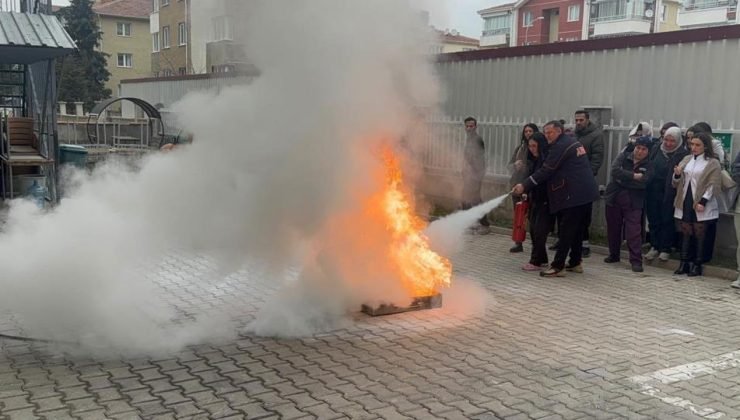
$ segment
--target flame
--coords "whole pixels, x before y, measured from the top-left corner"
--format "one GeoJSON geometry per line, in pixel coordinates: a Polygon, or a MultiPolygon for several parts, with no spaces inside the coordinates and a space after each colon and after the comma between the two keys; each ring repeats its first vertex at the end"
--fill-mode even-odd
{"type": "Polygon", "coordinates": [[[403,175],[399,160],[394,154],[390,147],[384,147],[381,154],[386,174],[386,185],[384,190],[380,193],[379,202],[382,208],[382,214],[391,238],[388,251],[392,264],[404,287],[413,297],[430,296],[436,294],[441,288],[450,286],[452,273],[452,267],[450,261],[430,249],[428,239],[423,233],[426,223],[414,213],[413,207],[403,187],[403,175]]]}

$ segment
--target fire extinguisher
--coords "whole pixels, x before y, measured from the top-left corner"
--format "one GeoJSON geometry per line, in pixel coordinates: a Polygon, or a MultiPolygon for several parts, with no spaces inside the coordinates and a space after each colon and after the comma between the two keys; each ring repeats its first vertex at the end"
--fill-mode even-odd
{"type": "Polygon", "coordinates": [[[527,214],[529,206],[529,203],[526,197],[523,197],[521,201],[517,202],[514,207],[514,213],[512,235],[512,241],[519,243],[526,241],[526,230],[527,214]]]}

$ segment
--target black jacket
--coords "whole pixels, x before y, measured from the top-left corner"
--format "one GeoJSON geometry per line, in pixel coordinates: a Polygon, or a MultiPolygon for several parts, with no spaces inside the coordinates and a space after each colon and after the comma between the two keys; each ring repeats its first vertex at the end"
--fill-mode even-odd
{"type": "Polygon", "coordinates": [[[665,192],[672,189],[671,180],[674,168],[689,152],[680,144],[677,149],[671,153],[664,153],[661,149],[662,141],[658,141],[651,149],[649,155],[649,159],[651,163],[652,175],[647,187],[648,199],[662,201],[665,192]]]}
{"type": "Polygon", "coordinates": [[[690,154],[689,150],[682,144],[670,157],[670,159],[666,162],[667,172],[665,180],[664,193],[662,199],[663,203],[670,206],[672,208],[674,204],[675,197],[677,192],[672,183],[674,169],[686,156],[690,154]]]}
{"type": "Polygon", "coordinates": [[[647,187],[652,176],[652,165],[648,157],[644,159],[636,165],[633,159],[633,152],[626,151],[619,154],[612,165],[611,175],[612,179],[606,187],[605,198],[606,205],[611,206],[616,206],[616,199],[618,194],[625,190],[629,192],[632,209],[643,209],[645,200],[647,187]],[[634,179],[635,173],[643,173],[643,178],[639,181],[634,179]]]}
{"type": "Polygon", "coordinates": [[[547,183],[548,203],[550,207],[550,212],[555,213],[563,209],[575,207],[593,202],[597,199],[599,195],[597,183],[592,173],[591,164],[581,143],[562,133],[553,143],[549,144],[547,156],[541,168],[537,170],[522,183],[527,192],[539,185],[547,183]]]}
{"type": "Polygon", "coordinates": [[[597,175],[603,162],[604,156],[604,134],[601,126],[598,126],[589,120],[589,124],[582,130],[577,130],[575,131],[578,141],[582,144],[586,151],[590,163],[593,176],[597,175]]]}
{"type": "MultiPolygon", "coordinates": [[[[548,153],[548,145],[544,136],[540,133],[535,133],[533,137],[538,142],[539,157],[535,158],[528,150],[527,155],[527,173],[525,177],[531,175],[543,166],[543,165],[548,153]]],[[[529,191],[530,202],[534,205],[546,205],[548,200],[547,193],[547,184],[545,183],[537,186],[529,191]]]]}

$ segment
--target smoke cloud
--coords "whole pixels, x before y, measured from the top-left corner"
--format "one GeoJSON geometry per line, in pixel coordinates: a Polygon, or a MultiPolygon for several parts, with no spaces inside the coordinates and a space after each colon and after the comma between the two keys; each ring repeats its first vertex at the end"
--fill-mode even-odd
{"type": "Polygon", "coordinates": [[[464,234],[467,228],[472,226],[485,215],[502,204],[509,194],[507,193],[465,211],[459,211],[434,221],[426,228],[425,233],[429,239],[432,249],[442,255],[451,256],[461,251],[464,244],[464,234]]]}
{"type": "Polygon", "coordinates": [[[262,73],[250,85],[231,88],[219,93],[193,93],[175,106],[184,127],[194,134],[194,144],[147,158],[136,171],[115,162],[97,169],[92,175],[74,174],[60,206],[44,214],[25,201],[13,201],[8,221],[0,237],[0,306],[17,314],[27,335],[80,343],[85,351],[114,347],[119,352],[168,352],[192,343],[234,335],[220,318],[199,313],[189,322],[174,322],[180,314],[161,299],[161,288],[144,274],[174,250],[210,256],[223,277],[248,265],[259,265],[261,278],[247,280],[285,284],[259,314],[249,330],[261,334],[295,336],[338,326],[347,310],[363,302],[402,301],[407,294],[399,286],[382,253],[386,232],[364,205],[384,181],[378,148],[404,137],[418,118],[418,109],[435,107],[440,91],[426,53],[430,36],[417,10],[398,0],[376,0],[372,2],[260,0],[245,3],[238,19],[246,56],[262,73]],[[285,271],[298,267],[300,274],[286,277],[285,271]]]}

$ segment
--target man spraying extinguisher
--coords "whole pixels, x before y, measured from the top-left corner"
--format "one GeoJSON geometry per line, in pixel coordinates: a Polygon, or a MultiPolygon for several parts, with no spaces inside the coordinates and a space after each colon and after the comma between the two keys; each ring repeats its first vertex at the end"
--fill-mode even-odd
{"type": "Polygon", "coordinates": [[[546,270],[540,272],[541,277],[565,277],[565,271],[582,272],[582,242],[583,229],[579,228],[582,220],[590,214],[593,201],[599,198],[598,187],[592,173],[590,164],[584,148],[579,142],[563,134],[564,126],[558,121],[551,121],[544,125],[544,134],[548,143],[548,151],[541,167],[522,183],[514,186],[512,193],[520,195],[534,190],[541,185],[547,185],[547,203],[551,214],[559,214],[563,228],[558,231],[559,246],[555,256],[546,270]],[[570,257],[567,267],[565,260],[570,257]]]}

